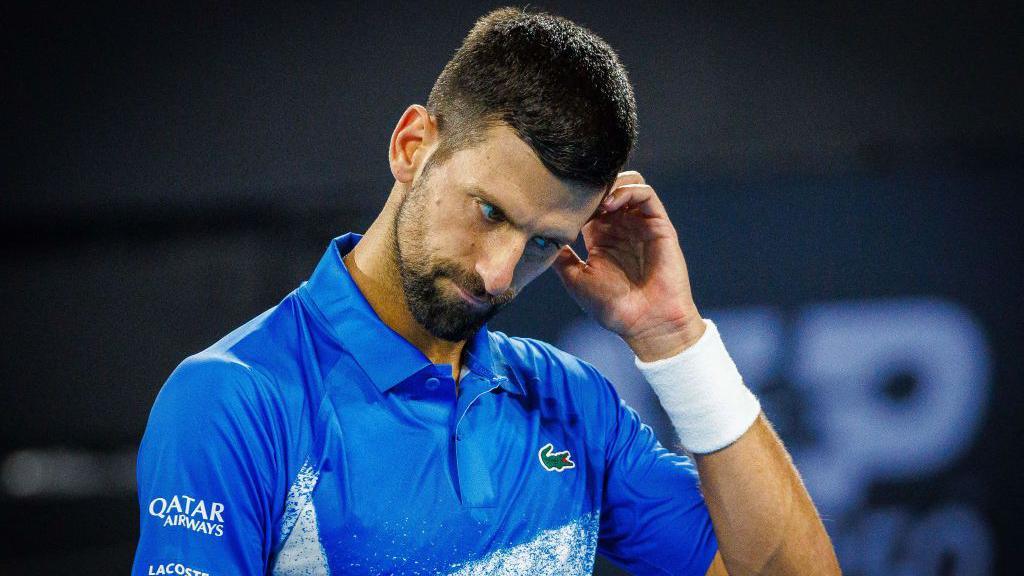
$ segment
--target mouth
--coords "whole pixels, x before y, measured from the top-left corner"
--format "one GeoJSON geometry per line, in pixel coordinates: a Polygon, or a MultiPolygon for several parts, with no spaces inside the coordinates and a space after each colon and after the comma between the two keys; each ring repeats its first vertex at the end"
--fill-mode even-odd
{"type": "Polygon", "coordinates": [[[461,298],[469,305],[474,308],[483,309],[488,308],[490,304],[473,296],[455,282],[449,279],[454,287],[455,287],[461,298]]]}

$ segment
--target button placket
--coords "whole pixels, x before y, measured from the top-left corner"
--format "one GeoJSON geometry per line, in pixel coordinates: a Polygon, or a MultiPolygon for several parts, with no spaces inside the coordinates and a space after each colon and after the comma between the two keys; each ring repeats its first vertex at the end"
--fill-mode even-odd
{"type": "Polygon", "coordinates": [[[475,431],[461,428],[463,424],[471,427],[478,419],[469,414],[469,410],[483,397],[491,393],[494,388],[494,381],[468,375],[463,380],[462,390],[466,391],[465,396],[460,394],[458,415],[454,423],[452,436],[460,499],[464,505],[471,508],[494,506],[495,488],[489,467],[490,455],[487,447],[480,444],[484,437],[467,437],[475,431]]]}

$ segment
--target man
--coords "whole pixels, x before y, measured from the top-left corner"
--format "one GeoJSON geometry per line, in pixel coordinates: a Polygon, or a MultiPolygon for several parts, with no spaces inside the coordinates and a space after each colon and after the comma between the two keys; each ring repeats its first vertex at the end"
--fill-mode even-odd
{"type": "Polygon", "coordinates": [[[501,8],[481,18],[437,80],[426,106],[410,105],[393,131],[388,157],[395,184],[383,210],[365,234],[335,237],[310,278],[281,302],[178,366],[155,401],[138,460],[142,532],[133,570],[145,574],[590,574],[597,551],[637,574],[838,574],[829,539],[785,451],[728,358],[713,323],[702,320],[692,299],[678,238],[655,192],[636,171],[619,172],[635,140],[635,108],[630,84],[612,49],[590,32],[555,16],[501,8]],[[596,320],[628,342],[695,460],[666,450],[595,368],[547,344],[487,330],[486,322],[550,265],[572,295],[596,320]],[[568,246],[582,231],[589,254],[585,263],[568,246]]]}

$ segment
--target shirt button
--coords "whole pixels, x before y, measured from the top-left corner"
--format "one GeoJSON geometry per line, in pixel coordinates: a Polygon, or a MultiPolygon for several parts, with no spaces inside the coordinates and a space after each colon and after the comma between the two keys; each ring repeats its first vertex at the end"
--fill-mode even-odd
{"type": "Polygon", "coordinates": [[[432,391],[437,389],[440,383],[439,379],[432,377],[426,380],[424,384],[426,389],[432,391]]]}

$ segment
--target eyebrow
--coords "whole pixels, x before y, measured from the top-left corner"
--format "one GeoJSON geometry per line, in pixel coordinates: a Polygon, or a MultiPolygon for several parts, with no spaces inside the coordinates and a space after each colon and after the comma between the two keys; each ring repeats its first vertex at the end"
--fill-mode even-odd
{"type": "MultiPolygon", "coordinates": [[[[482,197],[485,201],[493,206],[501,212],[509,223],[518,228],[520,227],[497,202],[493,200],[493,196],[478,185],[474,184],[463,185],[464,191],[477,194],[482,197]]],[[[571,244],[575,241],[575,237],[570,239],[558,233],[546,234],[544,236],[561,244],[571,244]]]]}

